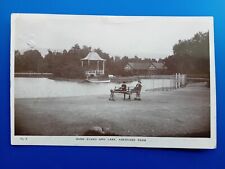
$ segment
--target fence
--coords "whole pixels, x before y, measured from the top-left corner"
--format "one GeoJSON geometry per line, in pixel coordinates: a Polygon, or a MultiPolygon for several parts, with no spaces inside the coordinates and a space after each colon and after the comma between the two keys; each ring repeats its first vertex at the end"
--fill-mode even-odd
{"type": "Polygon", "coordinates": [[[186,86],[187,82],[187,76],[184,74],[180,74],[178,73],[174,75],[165,75],[161,76],[147,77],[143,78],[142,76],[142,79],[151,79],[150,84],[148,84],[148,88],[144,90],[147,91],[167,91],[176,89],[181,88],[186,86]]]}
{"type": "Polygon", "coordinates": [[[132,82],[140,80],[145,81],[145,84],[144,84],[146,87],[146,82],[148,87],[146,90],[148,91],[163,90],[170,90],[179,88],[184,87],[187,83],[187,76],[184,74],[177,73],[173,75],[156,75],[138,76],[120,77],[115,77],[110,80],[112,81],[110,82],[121,83],[124,81],[128,83],[132,83],[132,82]]]}

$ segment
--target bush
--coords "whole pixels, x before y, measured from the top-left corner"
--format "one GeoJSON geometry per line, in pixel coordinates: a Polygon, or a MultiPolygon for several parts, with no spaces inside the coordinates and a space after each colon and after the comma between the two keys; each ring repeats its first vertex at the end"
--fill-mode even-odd
{"type": "Polygon", "coordinates": [[[83,78],[85,77],[84,70],[83,71],[82,67],[76,65],[68,64],[67,65],[63,65],[54,70],[54,73],[53,71],[54,76],[68,78],[83,78]]]}

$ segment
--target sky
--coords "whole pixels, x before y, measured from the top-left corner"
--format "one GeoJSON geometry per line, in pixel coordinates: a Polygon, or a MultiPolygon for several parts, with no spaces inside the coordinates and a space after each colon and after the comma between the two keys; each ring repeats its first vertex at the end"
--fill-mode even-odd
{"type": "Polygon", "coordinates": [[[157,59],[166,57],[173,54],[172,46],[178,42],[178,40],[189,39],[194,36],[195,33],[200,32],[208,32],[211,26],[211,18],[207,17],[160,17],[138,16],[104,16],[72,15],[58,15],[24,14],[17,14],[13,16],[13,37],[14,49],[22,52],[29,49],[36,49],[40,51],[43,57],[47,53],[48,49],[55,51],[63,51],[63,49],[68,50],[77,43],[81,46],[85,45],[94,48],[99,48],[111,56],[125,56],[132,57],[137,56],[143,58],[155,58],[157,59]]]}

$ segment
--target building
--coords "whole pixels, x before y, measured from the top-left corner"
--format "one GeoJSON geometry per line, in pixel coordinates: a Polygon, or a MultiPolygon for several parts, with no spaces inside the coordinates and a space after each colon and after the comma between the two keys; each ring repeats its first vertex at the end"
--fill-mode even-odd
{"type": "Polygon", "coordinates": [[[124,68],[124,70],[133,74],[160,74],[164,73],[167,68],[164,63],[158,62],[149,62],[145,63],[139,62],[129,62],[124,68]]]}
{"type": "Polygon", "coordinates": [[[105,59],[103,59],[95,52],[93,51],[89,53],[85,58],[81,59],[81,64],[85,71],[85,74],[89,77],[93,77],[103,75],[105,74],[105,59]]]}

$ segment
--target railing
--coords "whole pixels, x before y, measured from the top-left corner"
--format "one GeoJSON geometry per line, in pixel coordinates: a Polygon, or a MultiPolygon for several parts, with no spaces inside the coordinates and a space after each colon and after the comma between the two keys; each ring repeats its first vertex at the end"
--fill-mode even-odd
{"type": "Polygon", "coordinates": [[[100,74],[104,74],[103,70],[88,70],[84,72],[87,74],[95,74],[96,75],[100,74]]]}

